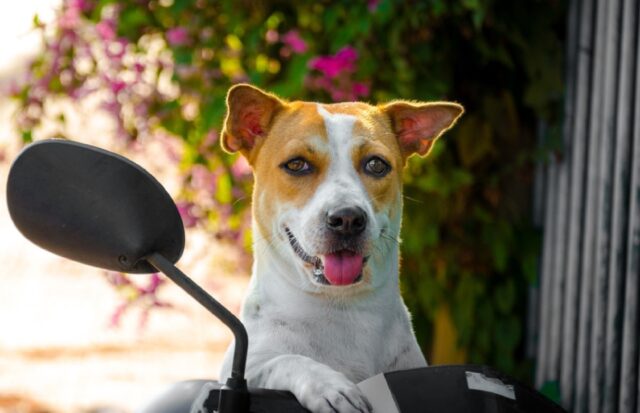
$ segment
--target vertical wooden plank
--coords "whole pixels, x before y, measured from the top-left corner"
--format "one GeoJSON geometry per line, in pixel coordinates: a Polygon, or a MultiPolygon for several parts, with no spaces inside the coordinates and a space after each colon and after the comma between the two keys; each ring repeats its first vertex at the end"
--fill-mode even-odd
{"type": "Polygon", "coordinates": [[[563,298],[566,278],[566,249],[569,226],[568,189],[570,177],[570,166],[572,162],[572,137],[576,90],[575,86],[576,76],[578,41],[577,25],[579,7],[577,1],[570,1],[568,10],[567,45],[565,73],[565,79],[566,88],[564,106],[563,142],[562,155],[557,161],[556,212],[557,220],[554,228],[546,228],[554,231],[554,251],[551,272],[546,274],[547,281],[551,286],[551,295],[544,296],[550,307],[550,316],[547,327],[549,331],[547,348],[548,350],[546,370],[547,379],[556,381],[560,379],[561,336],[564,307],[564,302],[563,298]]]}
{"type": "Polygon", "coordinates": [[[593,413],[602,413],[603,403],[605,348],[605,330],[607,317],[608,279],[610,255],[611,227],[613,156],[615,149],[616,127],[615,122],[617,86],[620,18],[620,0],[609,0],[607,4],[605,33],[598,33],[605,38],[604,93],[601,103],[601,140],[598,164],[593,166],[598,169],[598,208],[596,237],[594,290],[592,312],[591,346],[590,353],[591,363],[589,371],[589,411],[593,413]]]}
{"type": "MultiPolygon", "coordinates": [[[[527,306],[527,315],[526,326],[527,330],[525,348],[526,358],[532,359],[536,359],[540,328],[539,311],[541,307],[541,300],[540,295],[541,283],[540,279],[545,275],[540,271],[538,278],[538,282],[528,287],[527,306]]],[[[546,172],[547,168],[544,161],[538,161],[536,165],[534,180],[533,203],[533,217],[534,225],[544,231],[543,225],[545,216],[546,194],[546,172]]],[[[537,147],[543,149],[546,131],[546,125],[544,121],[538,120],[537,136],[537,147]]],[[[539,258],[540,268],[542,268],[542,256],[539,258]]],[[[542,370],[537,369],[537,373],[542,370]]]]}
{"type": "MultiPolygon", "coordinates": [[[[638,304],[640,284],[638,280],[640,269],[640,132],[637,120],[640,116],[640,111],[636,102],[636,121],[633,147],[633,174],[630,189],[631,200],[629,211],[628,240],[627,252],[626,275],[624,290],[623,328],[620,385],[621,389],[619,407],[620,413],[630,413],[634,411],[636,404],[640,409],[640,402],[637,398],[640,391],[637,387],[640,370],[638,366],[638,352],[640,331],[638,327],[639,319],[638,313],[640,309],[638,304]]],[[[636,83],[636,97],[640,100],[640,91],[636,83]]]]}
{"type": "Polygon", "coordinates": [[[640,285],[639,281],[640,273],[640,49],[640,26],[636,23],[640,21],[640,6],[636,3],[635,73],[634,102],[632,122],[633,126],[631,153],[631,178],[628,192],[630,196],[627,233],[626,277],[624,287],[624,303],[622,333],[622,345],[620,383],[620,395],[618,405],[619,413],[640,413],[640,402],[639,398],[640,390],[638,376],[640,372],[638,349],[640,345],[640,306],[638,302],[640,298],[640,285]]]}
{"type": "Polygon", "coordinates": [[[563,162],[557,162],[556,173],[557,184],[555,197],[556,201],[554,214],[557,218],[554,227],[549,228],[555,232],[553,236],[553,258],[550,265],[551,271],[547,273],[545,281],[550,287],[550,291],[545,297],[549,311],[546,327],[549,331],[547,336],[548,342],[546,346],[548,354],[546,360],[546,380],[555,380],[559,379],[560,332],[563,307],[562,298],[564,287],[564,272],[567,220],[567,203],[568,169],[563,162]]]}
{"type": "Polygon", "coordinates": [[[603,413],[615,413],[618,407],[622,327],[623,291],[625,276],[629,195],[630,157],[633,121],[632,117],[633,113],[634,83],[636,51],[636,0],[624,0],[621,10],[622,22],[619,26],[620,40],[618,80],[618,97],[616,109],[615,151],[613,165],[613,191],[610,198],[612,202],[611,222],[610,255],[608,274],[607,316],[605,332],[603,408],[603,413]]]}
{"type": "Polygon", "coordinates": [[[547,167],[547,171],[545,213],[545,229],[543,237],[542,276],[540,279],[540,295],[539,316],[540,324],[537,354],[536,385],[539,389],[548,378],[547,373],[547,363],[549,335],[548,322],[551,316],[551,306],[545,302],[545,297],[549,297],[551,289],[551,285],[549,277],[553,267],[554,245],[554,241],[553,237],[556,233],[552,230],[555,226],[557,221],[556,207],[557,189],[557,165],[555,159],[551,159],[547,167]]]}
{"type": "Polygon", "coordinates": [[[590,332],[592,327],[591,312],[593,288],[593,274],[594,258],[597,209],[596,198],[598,178],[597,168],[592,167],[599,153],[601,126],[599,113],[601,109],[604,83],[603,78],[603,70],[605,50],[604,37],[598,34],[604,30],[606,19],[606,0],[596,1],[597,6],[593,15],[592,25],[595,38],[593,55],[592,92],[589,114],[589,144],[587,160],[587,181],[585,187],[585,212],[582,224],[583,228],[583,236],[581,268],[580,302],[576,366],[576,382],[575,407],[574,411],[583,412],[587,410],[589,392],[588,391],[590,364],[590,332]]]}
{"type": "Polygon", "coordinates": [[[563,313],[562,348],[560,387],[563,406],[568,409],[572,408],[575,395],[575,378],[577,347],[579,295],[580,288],[582,223],[585,213],[584,202],[585,182],[585,167],[586,151],[589,141],[589,125],[588,116],[591,94],[591,70],[593,63],[592,55],[593,49],[593,28],[592,24],[594,0],[586,0],[581,2],[574,1],[581,4],[579,19],[577,67],[576,73],[575,112],[573,119],[574,123],[572,137],[570,194],[568,223],[569,227],[566,254],[567,258],[566,275],[566,283],[564,295],[565,309],[563,313]]]}

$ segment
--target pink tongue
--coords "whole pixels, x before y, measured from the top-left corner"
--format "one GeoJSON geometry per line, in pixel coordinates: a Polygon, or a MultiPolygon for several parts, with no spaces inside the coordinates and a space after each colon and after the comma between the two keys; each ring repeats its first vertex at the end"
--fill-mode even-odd
{"type": "Polygon", "coordinates": [[[327,280],[333,285],[348,285],[354,283],[355,279],[361,274],[363,263],[363,256],[349,251],[344,250],[331,254],[326,255],[324,261],[324,274],[327,280]]]}

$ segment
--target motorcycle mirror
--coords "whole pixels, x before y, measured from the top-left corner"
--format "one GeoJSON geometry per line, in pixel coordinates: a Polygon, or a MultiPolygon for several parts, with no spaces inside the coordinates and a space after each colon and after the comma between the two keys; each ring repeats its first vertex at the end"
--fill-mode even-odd
{"type": "Polygon", "coordinates": [[[61,256],[100,268],[131,273],[150,273],[157,270],[144,258],[152,253],[158,253],[174,264],[181,256],[184,248],[185,236],[183,224],[174,202],[159,182],[140,166],[116,154],[91,146],[60,139],[38,141],[25,148],[13,162],[7,182],[7,200],[11,218],[22,234],[36,245],[61,256]]]}
{"type": "Polygon", "coordinates": [[[131,273],[147,273],[161,271],[231,329],[236,340],[231,375],[219,395],[220,412],[249,412],[249,398],[244,375],[248,345],[247,332],[240,320],[177,268],[173,264],[182,256],[185,240],[184,228],[176,206],[161,184],[140,166],[119,155],[92,146],[58,139],[37,142],[25,148],[15,160],[10,170],[7,186],[7,199],[10,215],[15,225],[25,237],[44,249],[75,261],[106,269],[131,273]]]}

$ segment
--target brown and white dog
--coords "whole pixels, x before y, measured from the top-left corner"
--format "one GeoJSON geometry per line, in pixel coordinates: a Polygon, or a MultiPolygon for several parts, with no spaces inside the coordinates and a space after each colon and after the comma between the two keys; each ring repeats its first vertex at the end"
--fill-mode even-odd
{"type": "MultiPolygon", "coordinates": [[[[457,103],[396,101],[376,106],[358,102],[327,104],[283,100],[249,85],[238,85],[230,89],[227,100],[228,110],[221,143],[228,152],[240,152],[252,166],[255,178],[253,206],[254,266],[241,317],[247,329],[250,341],[247,365],[248,386],[291,391],[306,408],[314,412],[365,412],[371,409],[355,383],[381,372],[425,366],[426,362],[413,334],[410,317],[399,292],[399,239],[402,211],[402,168],[412,154],[426,155],[437,138],[454,124],[464,111],[457,103]]],[[[231,348],[227,353],[220,377],[222,383],[230,375],[231,348]]]]}

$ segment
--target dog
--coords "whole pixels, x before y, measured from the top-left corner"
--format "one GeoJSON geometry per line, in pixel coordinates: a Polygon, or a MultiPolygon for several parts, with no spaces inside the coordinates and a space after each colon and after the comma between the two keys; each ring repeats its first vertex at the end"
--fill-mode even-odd
{"type": "MultiPolygon", "coordinates": [[[[248,386],[291,391],[303,406],[313,412],[369,412],[372,408],[355,383],[379,373],[427,366],[414,334],[408,311],[399,293],[399,240],[402,212],[402,170],[408,158],[415,154],[426,156],[438,137],[454,125],[465,109],[457,103],[396,101],[376,106],[359,102],[325,104],[285,100],[247,84],[240,84],[230,88],[227,98],[227,113],[221,137],[223,149],[231,153],[240,152],[252,167],[255,180],[252,202],[254,263],[248,291],[242,306],[241,317],[250,339],[246,375],[248,386]]],[[[227,351],[220,375],[221,383],[230,375],[233,346],[227,351]]]]}

